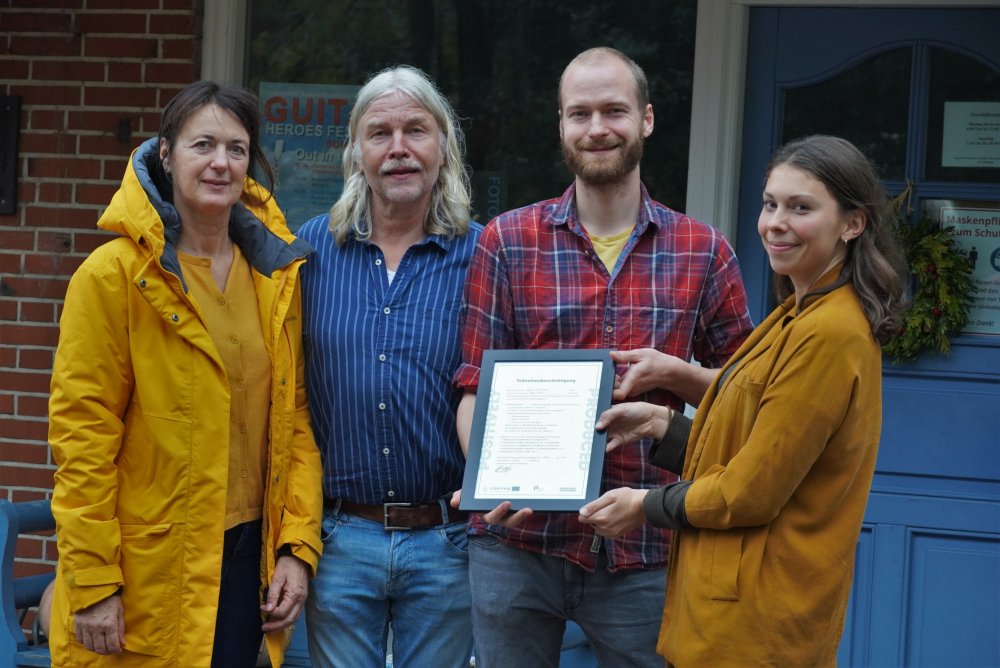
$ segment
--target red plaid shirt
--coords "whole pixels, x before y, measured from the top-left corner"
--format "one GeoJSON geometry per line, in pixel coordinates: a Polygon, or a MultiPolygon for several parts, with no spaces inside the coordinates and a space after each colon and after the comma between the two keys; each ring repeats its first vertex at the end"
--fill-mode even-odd
{"type": "MultiPolygon", "coordinates": [[[[456,387],[476,392],[483,352],[488,349],[603,348],[623,350],[650,347],[686,360],[693,356],[706,367],[719,368],[738,347],[752,329],[738,263],[732,248],[719,231],[651,200],[643,185],[639,217],[613,271],[609,274],[578,220],[574,185],[561,196],[500,215],[485,228],[467,273],[463,319],[462,363],[455,375],[456,387]]],[[[487,524],[474,515],[470,533],[491,532],[513,546],[564,558],[592,572],[602,540],[574,514],[535,513],[523,526],[513,530],[487,524]]],[[[676,478],[649,463],[647,443],[637,442],[616,449],[605,458],[601,491],[622,487],[655,488],[676,478]]],[[[623,568],[660,568],[666,565],[670,533],[647,524],[619,539],[604,539],[611,571],[623,568]]],[[[633,399],[681,407],[683,402],[667,391],[655,390],[633,399]]]]}

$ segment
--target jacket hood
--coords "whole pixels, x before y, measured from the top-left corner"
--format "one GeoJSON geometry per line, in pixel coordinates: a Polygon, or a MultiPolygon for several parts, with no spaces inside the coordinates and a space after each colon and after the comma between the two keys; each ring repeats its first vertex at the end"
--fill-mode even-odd
{"type": "MultiPolygon", "coordinates": [[[[163,170],[158,151],[159,140],[155,136],[141,144],[131,155],[120,187],[97,223],[99,228],[131,238],[138,247],[146,249],[164,269],[177,275],[186,289],[177,256],[177,245],[181,229],[180,216],[173,203],[173,184],[163,170]]],[[[255,269],[265,276],[271,276],[274,271],[310,254],[314,250],[308,243],[294,236],[288,229],[282,213],[266,189],[248,176],[244,183],[242,199],[233,206],[229,226],[229,234],[255,269]]]]}

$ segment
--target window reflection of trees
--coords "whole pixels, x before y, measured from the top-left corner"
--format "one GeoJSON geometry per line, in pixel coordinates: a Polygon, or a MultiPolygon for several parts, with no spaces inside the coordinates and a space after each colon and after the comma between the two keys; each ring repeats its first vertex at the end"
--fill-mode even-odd
{"type": "Polygon", "coordinates": [[[256,90],[261,81],[344,84],[362,83],[369,74],[388,65],[403,63],[419,66],[431,75],[456,106],[467,135],[469,162],[475,172],[501,173],[506,188],[502,210],[560,194],[571,180],[561,160],[557,124],[557,80],[571,57],[588,47],[606,45],[621,49],[643,66],[649,77],[656,129],[647,143],[642,171],[652,196],[673,207],[683,209],[686,184],[694,46],[696,0],[625,0],[613,3],[561,3],[544,0],[365,0],[256,0],[252,4],[247,83],[256,90]]]}

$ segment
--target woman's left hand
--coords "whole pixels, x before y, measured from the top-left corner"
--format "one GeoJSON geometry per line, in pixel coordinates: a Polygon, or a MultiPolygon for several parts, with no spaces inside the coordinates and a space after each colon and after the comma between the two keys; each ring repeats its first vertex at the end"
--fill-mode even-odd
{"type": "Polygon", "coordinates": [[[626,533],[643,525],[646,520],[643,508],[643,502],[648,490],[627,488],[623,487],[609,491],[596,500],[584,506],[579,512],[579,521],[593,526],[598,534],[610,538],[622,537],[626,533]]]}
{"type": "Polygon", "coordinates": [[[281,629],[291,625],[298,619],[307,595],[308,579],[308,568],[305,562],[293,556],[280,556],[277,561],[265,604],[260,607],[267,615],[267,620],[262,627],[264,633],[281,629]]]}

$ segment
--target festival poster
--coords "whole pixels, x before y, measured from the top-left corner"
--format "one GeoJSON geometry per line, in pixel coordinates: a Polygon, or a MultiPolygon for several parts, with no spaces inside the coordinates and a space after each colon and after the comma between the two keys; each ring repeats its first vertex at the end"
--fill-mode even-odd
{"type": "Polygon", "coordinates": [[[971,208],[942,206],[940,210],[940,221],[944,227],[951,228],[950,232],[955,241],[968,255],[972,271],[971,277],[975,290],[969,314],[969,322],[963,330],[964,333],[991,334],[1000,334],[1000,208],[985,208],[988,204],[982,203],[983,208],[971,208]]]}
{"type": "Polygon", "coordinates": [[[274,194],[291,230],[295,231],[308,219],[328,212],[343,190],[342,149],[347,140],[349,116],[360,86],[261,82],[260,95],[264,120],[262,130],[262,148],[276,171],[277,181],[274,194]]]}

